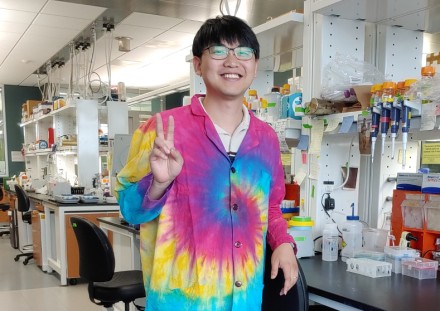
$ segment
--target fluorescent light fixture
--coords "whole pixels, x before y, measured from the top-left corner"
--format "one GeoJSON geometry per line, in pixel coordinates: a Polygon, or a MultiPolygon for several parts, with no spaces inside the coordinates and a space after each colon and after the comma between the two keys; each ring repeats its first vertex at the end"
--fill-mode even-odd
{"type": "Polygon", "coordinates": [[[157,96],[165,96],[176,92],[177,90],[178,89],[174,90],[173,90],[162,93],[157,96]]]}
{"type": "Polygon", "coordinates": [[[142,101],[150,100],[157,97],[167,95],[175,92],[184,87],[189,89],[189,82],[190,81],[187,80],[175,83],[174,83],[165,87],[154,90],[128,99],[126,103],[130,106],[133,105],[142,101]]]}

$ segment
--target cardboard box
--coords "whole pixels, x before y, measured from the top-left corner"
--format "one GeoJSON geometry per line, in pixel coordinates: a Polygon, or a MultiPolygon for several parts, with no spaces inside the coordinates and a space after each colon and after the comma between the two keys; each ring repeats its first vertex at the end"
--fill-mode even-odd
{"type": "Polygon", "coordinates": [[[427,174],[423,174],[422,189],[422,193],[439,194],[440,194],[440,174],[438,173],[431,173],[427,174]]]}
{"type": "Polygon", "coordinates": [[[400,190],[404,190],[421,191],[422,187],[423,179],[423,174],[419,173],[398,173],[397,176],[397,184],[396,189],[400,190]]]}
{"type": "Polygon", "coordinates": [[[37,105],[39,104],[43,101],[39,100],[27,100],[22,106],[22,110],[26,113],[27,117],[30,117],[33,113],[33,109],[39,106],[37,105]]]}

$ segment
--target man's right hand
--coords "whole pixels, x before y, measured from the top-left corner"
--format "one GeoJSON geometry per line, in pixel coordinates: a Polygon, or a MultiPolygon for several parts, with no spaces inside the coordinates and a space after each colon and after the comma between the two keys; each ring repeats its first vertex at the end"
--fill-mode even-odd
{"type": "Polygon", "coordinates": [[[163,194],[165,190],[171,183],[181,172],[184,161],[179,151],[174,148],[174,120],[173,116],[169,116],[168,121],[168,127],[166,130],[166,136],[161,116],[158,112],[156,115],[156,133],[157,135],[155,139],[153,149],[150,156],[150,161],[151,171],[153,175],[153,182],[149,194],[149,199],[159,199],[163,194]]]}

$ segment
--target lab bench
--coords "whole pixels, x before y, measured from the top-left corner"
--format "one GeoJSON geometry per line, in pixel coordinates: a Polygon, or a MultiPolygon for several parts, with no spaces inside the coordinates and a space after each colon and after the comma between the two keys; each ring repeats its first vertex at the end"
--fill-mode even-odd
{"type": "MultiPolygon", "coordinates": [[[[33,222],[32,226],[35,252],[38,253],[36,257],[41,268],[45,272],[57,272],[60,276],[61,285],[67,285],[68,281],[72,284],[76,284],[77,279],[79,279],[79,253],[75,235],[70,225],[70,217],[75,216],[84,217],[98,225],[98,218],[103,217],[119,217],[119,205],[116,203],[72,203],[64,204],[56,202],[49,196],[32,192],[27,192],[28,196],[39,212],[39,217],[33,218],[40,221],[33,222]]],[[[14,196],[15,192],[9,191],[10,196],[14,196]]]]}
{"type": "Polygon", "coordinates": [[[300,264],[304,272],[310,295],[310,299],[338,310],[382,310],[391,311],[438,310],[438,305],[440,301],[440,277],[437,272],[437,278],[421,280],[400,274],[393,273],[387,277],[372,278],[358,274],[347,272],[347,264],[339,259],[334,262],[323,261],[320,255],[312,257],[299,259],[300,264]]]}

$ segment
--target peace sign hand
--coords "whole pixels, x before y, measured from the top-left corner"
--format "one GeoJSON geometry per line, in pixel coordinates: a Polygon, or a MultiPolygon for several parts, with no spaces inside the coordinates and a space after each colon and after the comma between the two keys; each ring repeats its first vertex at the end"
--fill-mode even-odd
{"type": "Polygon", "coordinates": [[[166,136],[165,138],[163,122],[161,116],[158,112],[156,115],[156,136],[151,154],[150,155],[150,165],[153,176],[153,184],[149,194],[150,199],[158,195],[161,196],[160,192],[163,192],[179,174],[181,172],[184,160],[179,151],[174,148],[174,120],[173,116],[169,116],[168,121],[168,127],[166,131],[166,136]],[[158,190],[158,193],[154,192],[158,190]]]}

